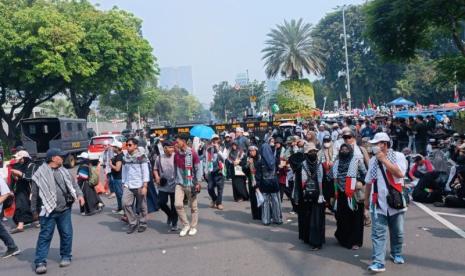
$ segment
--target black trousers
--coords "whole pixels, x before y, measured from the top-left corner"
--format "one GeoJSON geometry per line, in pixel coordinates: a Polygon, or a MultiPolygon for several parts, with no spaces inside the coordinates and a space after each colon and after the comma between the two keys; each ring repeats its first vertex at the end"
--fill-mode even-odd
{"type": "Polygon", "coordinates": [[[175,194],[174,192],[170,193],[170,192],[159,191],[159,199],[158,197],[159,202],[158,203],[160,208],[167,216],[171,222],[172,227],[173,226],[177,226],[178,218],[177,212],[174,204],[175,202],[175,194]],[[170,201],[170,208],[168,205],[168,198],[170,201]]]}
{"type": "Polygon", "coordinates": [[[209,173],[207,177],[208,187],[208,192],[210,196],[212,201],[216,203],[218,205],[222,204],[223,195],[224,183],[224,178],[222,174],[220,173],[209,173]],[[217,188],[217,192],[215,192],[215,188],[217,188]]]}

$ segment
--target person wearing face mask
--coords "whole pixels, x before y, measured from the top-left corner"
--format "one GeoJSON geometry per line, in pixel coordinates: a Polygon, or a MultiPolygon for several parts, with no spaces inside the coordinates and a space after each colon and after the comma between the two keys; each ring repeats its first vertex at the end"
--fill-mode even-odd
{"type": "Polygon", "coordinates": [[[321,165],[323,169],[322,182],[322,188],[324,197],[328,208],[333,209],[331,207],[334,203],[334,194],[335,192],[333,183],[330,176],[331,170],[333,166],[334,159],[333,152],[333,147],[332,138],[327,134],[323,139],[323,146],[318,153],[318,160],[321,165]]]}
{"type": "Polygon", "coordinates": [[[352,147],[347,144],[343,144],[340,148],[338,158],[335,162],[332,170],[332,174],[335,185],[335,195],[336,199],[335,206],[335,216],[337,223],[337,229],[335,233],[335,237],[341,245],[349,249],[357,250],[362,246],[363,242],[364,218],[364,205],[356,200],[355,195],[357,185],[363,185],[362,179],[366,173],[366,169],[361,159],[356,158],[352,147]]]}
{"type": "Polygon", "coordinates": [[[321,164],[318,160],[318,149],[312,144],[306,144],[304,148],[304,160],[301,167],[301,170],[296,172],[296,183],[300,183],[300,185],[295,185],[296,191],[293,193],[296,195],[297,199],[299,238],[312,247],[312,250],[317,250],[321,249],[325,240],[325,216],[324,212],[325,208],[322,184],[323,168],[321,164]]]}
{"type": "Polygon", "coordinates": [[[390,137],[385,133],[381,132],[376,134],[373,139],[369,141],[373,146],[373,151],[375,155],[370,159],[368,172],[365,179],[366,186],[365,201],[365,208],[371,210],[372,224],[372,233],[371,237],[373,246],[372,253],[372,264],[367,268],[371,271],[376,272],[381,272],[385,271],[385,261],[387,234],[388,228],[390,232],[390,244],[391,251],[390,258],[396,264],[403,264],[405,261],[402,255],[403,248],[404,226],[404,219],[407,208],[404,199],[400,197],[401,202],[396,201],[394,205],[391,195],[402,193],[404,184],[404,179],[407,169],[407,161],[403,153],[397,152],[390,148],[390,137]]]}

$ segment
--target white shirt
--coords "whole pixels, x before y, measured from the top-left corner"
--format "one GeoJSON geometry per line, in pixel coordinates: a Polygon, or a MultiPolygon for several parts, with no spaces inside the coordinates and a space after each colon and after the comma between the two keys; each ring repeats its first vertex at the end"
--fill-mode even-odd
{"type": "MultiPolygon", "coordinates": [[[[388,190],[381,171],[378,165],[377,177],[378,195],[378,204],[377,213],[386,216],[389,214],[391,216],[401,212],[404,212],[408,209],[406,208],[399,210],[389,207],[386,200],[386,196],[388,195],[388,190]]],[[[400,169],[405,176],[407,169],[408,163],[404,155],[399,152],[395,152],[396,164],[400,169]]],[[[369,164],[369,168],[365,180],[366,183],[372,183],[371,172],[375,163],[379,161],[377,161],[376,157],[371,157],[369,164]]],[[[400,184],[404,187],[404,178],[398,178],[394,177],[395,182],[400,184]]],[[[370,203],[372,203],[372,198],[374,190],[372,186],[370,198],[370,203]]]]}
{"type": "MultiPolygon", "coordinates": [[[[10,193],[10,190],[7,184],[1,176],[0,179],[0,195],[4,195],[10,193]]],[[[1,212],[3,207],[3,203],[0,203],[0,212],[1,212]]]]}

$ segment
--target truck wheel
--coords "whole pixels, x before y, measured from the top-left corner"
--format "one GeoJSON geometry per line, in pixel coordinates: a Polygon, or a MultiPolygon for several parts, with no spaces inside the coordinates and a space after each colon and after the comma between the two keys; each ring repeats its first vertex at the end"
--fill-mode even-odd
{"type": "Polygon", "coordinates": [[[76,159],[74,155],[73,154],[69,154],[66,158],[65,163],[65,167],[68,167],[66,168],[71,169],[75,167],[76,163],[76,159]]]}

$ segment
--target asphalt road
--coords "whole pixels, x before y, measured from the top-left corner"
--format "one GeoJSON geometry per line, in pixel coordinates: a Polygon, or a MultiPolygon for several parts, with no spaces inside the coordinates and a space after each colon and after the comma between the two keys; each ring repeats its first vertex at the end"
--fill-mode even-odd
{"type": "MultiPolygon", "coordinates": [[[[209,200],[205,189],[200,195],[200,221],[197,236],[180,238],[176,233],[169,232],[164,213],[158,212],[149,215],[149,229],[144,233],[126,234],[124,224],[110,212],[117,202],[105,199],[107,205],[103,213],[89,217],[81,217],[76,206],[74,210],[73,219],[74,232],[73,263],[69,268],[59,268],[59,238],[56,232],[49,255],[48,275],[189,275],[366,275],[371,253],[370,228],[365,228],[365,238],[363,247],[357,251],[348,250],[339,246],[334,238],[335,220],[331,215],[327,215],[326,226],[326,243],[322,251],[312,252],[309,247],[298,240],[296,216],[289,214],[290,206],[288,201],[284,201],[284,225],[267,227],[251,219],[249,202],[233,203],[231,184],[227,182],[224,199],[225,211],[220,211],[207,208],[209,200]]],[[[407,264],[397,266],[388,261],[386,275],[465,275],[465,239],[449,229],[417,206],[411,204],[406,219],[405,255],[407,264]]],[[[19,256],[0,261],[0,276],[31,275],[38,229],[31,228],[22,233],[13,236],[23,252],[19,256]]],[[[462,229],[465,229],[465,217],[441,216],[462,229]]],[[[429,206],[433,211],[465,215],[465,210],[451,210],[444,208],[436,208],[429,206]]],[[[5,249],[1,243],[0,251],[5,249]]]]}

